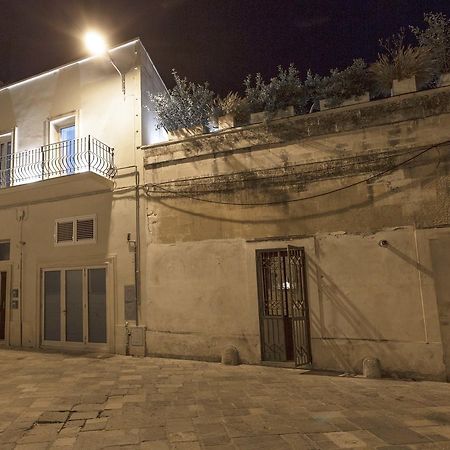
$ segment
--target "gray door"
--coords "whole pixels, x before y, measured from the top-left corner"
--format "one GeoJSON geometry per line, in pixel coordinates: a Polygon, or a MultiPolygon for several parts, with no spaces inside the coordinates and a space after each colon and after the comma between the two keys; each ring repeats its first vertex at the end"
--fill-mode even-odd
{"type": "Polygon", "coordinates": [[[7,289],[6,285],[7,277],[7,272],[0,272],[0,340],[5,340],[6,314],[6,301],[7,301],[6,297],[7,289]]]}
{"type": "Polygon", "coordinates": [[[44,310],[43,317],[43,338],[45,342],[54,342],[86,344],[90,343],[101,344],[107,344],[107,317],[106,268],[77,268],[75,269],[45,270],[43,278],[43,306],[44,310]]]}

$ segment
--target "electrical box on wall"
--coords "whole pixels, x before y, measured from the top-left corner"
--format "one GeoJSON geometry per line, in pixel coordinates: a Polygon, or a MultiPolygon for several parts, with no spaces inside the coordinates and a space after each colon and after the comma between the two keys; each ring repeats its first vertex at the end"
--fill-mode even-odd
{"type": "Polygon", "coordinates": [[[142,326],[131,326],[128,328],[129,332],[129,354],[132,356],[145,356],[146,352],[146,327],[142,326]]]}
{"type": "Polygon", "coordinates": [[[18,309],[19,307],[19,289],[12,289],[11,292],[11,309],[18,309]]]}

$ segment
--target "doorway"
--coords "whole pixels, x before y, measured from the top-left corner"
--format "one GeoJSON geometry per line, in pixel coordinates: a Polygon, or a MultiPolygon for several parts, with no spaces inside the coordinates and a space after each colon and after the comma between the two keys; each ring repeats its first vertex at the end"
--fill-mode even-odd
{"type": "Polygon", "coordinates": [[[85,267],[81,268],[59,269],[44,270],[42,284],[43,288],[42,341],[44,345],[64,345],[68,347],[95,347],[104,346],[108,343],[106,273],[106,267],[85,267]]]}
{"type": "Polygon", "coordinates": [[[289,246],[283,249],[257,250],[256,254],[261,343],[262,361],[294,361],[296,366],[306,365],[312,363],[307,292],[306,285],[305,254],[304,249],[300,247],[289,246]]]}
{"type": "Polygon", "coordinates": [[[6,328],[6,317],[7,287],[6,282],[7,284],[7,272],[3,271],[0,274],[0,340],[5,340],[6,332],[5,334],[6,328]]]}

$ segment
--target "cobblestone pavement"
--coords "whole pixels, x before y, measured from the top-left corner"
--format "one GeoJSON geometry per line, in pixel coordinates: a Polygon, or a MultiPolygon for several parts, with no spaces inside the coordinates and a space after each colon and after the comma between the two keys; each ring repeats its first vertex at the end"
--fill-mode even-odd
{"type": "Polygon", "coordinates": [[[109,448],[166,450],[171,449],[189,450],[200,449],[216,450],[235,449],[253,450],[300,449],[450,449],[450,386],[444,383],[374,380],[305,374],[298,370],[255,366],[230,367],[212,363],[117,356],[101,359],[92,357],[7,350],[0,350],[0,449],[44,449],[61,447],[83,449],[109,448]]]}

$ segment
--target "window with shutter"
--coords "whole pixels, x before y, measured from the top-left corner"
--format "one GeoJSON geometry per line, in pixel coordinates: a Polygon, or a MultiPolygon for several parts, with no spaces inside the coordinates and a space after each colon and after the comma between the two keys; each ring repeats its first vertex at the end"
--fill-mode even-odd
{"type": "Polygon", "coordinates": [[[61,222],[57,222],[56,242],[58,243],[69,242],[73,242],[73,236],[74,238],[73,231],[73,221],[59,221],[61,222]]]}
{"type": "Polygon", "coordinates": [[[57,219],[56,224],[55,241],[57,245],[63,245],[89,243],[95,242],[96,238],[96,220],[95,216],[84,216],[80,217],[61,219],[57,219]]]}
{"type": "Polygon", "coordinates": [[[77,222],[77,234],[76,239],[77,241],[86,240],[93,240],[94,238],[94,220],[93,218],[89,218],[87,219],[78,219],[77,222]]]}

